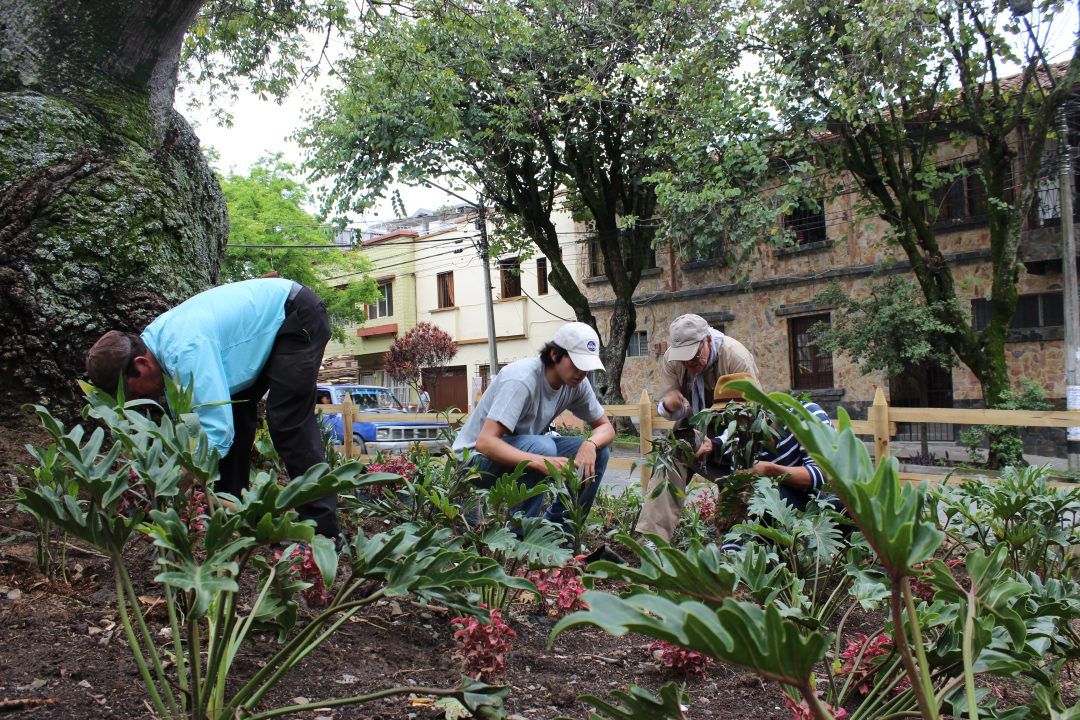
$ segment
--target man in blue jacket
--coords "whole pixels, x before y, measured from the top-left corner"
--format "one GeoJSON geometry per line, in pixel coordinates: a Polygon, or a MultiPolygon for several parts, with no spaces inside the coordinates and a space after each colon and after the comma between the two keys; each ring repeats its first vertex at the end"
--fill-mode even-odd
{"type": "MultiPolygon", "coordinates": [[[[291,478],[298,477],[314,465],[327,460],[314,408],[317,377],[325,347],[331,334],[324,303],[309,289],[288,279],[272,278],[226,284],[204,291],[158,317],[140,335],[111,331],[101,337],[87,355],[87,374],[94,385],[114,393],[122,381],[126,398],[159,398],[163,393],[165,373],[182,385],[193,385],[194,403],[205,433],[221,455],[218,490],[238,496],[249,485],[251,448],[257,429],[257,403],[266,394],[266,416],[271,438],[291,478]]],[[[301,517],[316,521],[316,532],[335,539],[341,534],[336,515],[337,498],[333,494],[298,508],[301,517]]]]}

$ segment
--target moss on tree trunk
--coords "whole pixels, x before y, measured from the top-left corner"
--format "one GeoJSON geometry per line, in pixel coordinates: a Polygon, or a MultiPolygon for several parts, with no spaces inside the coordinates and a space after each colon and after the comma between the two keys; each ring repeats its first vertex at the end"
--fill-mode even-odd
{"type": "Polygon", "coordinates": [[[167,308],[215,281],[227,234],[227,217],[222,193],[190,127],[171,107],[179,43],[201,2],[123,0],[84,2],[0,0],[0,177],[0,311],[5,331],[0,338],[0,422],[10,423],[23,415],[20,404],[39,401],[56,409],[74,408],[86,350],[103,331],[113,328],[136,331],[167,308]],[[124,21],[112,23],[77,20],[116,16],[124,21]]]}

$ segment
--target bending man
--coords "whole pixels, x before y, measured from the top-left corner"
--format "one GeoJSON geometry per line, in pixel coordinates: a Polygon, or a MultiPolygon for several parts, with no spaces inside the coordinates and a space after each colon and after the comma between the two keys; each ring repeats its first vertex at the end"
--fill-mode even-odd
{"type": "MultiPolygon", "coordinates": [[[[594,478],[582,490],[578,500],[586,508],[591,507],[609,459],[608,445],[614,440],[615,432],[586,377],[587,371],[604,369],[599,357],[599,338],[593,329],[584,323],[575,322],[562,326],[536,357],[515,361],[500,371],[457,436],[452,450],[460,455],[464,449],[476,449],[472,462],[481,474],[481,486],[488,487],[502,474],[513,471],[520,462],[528,462],[528,468],[521,480],[530,486],[548,477],[547,462],[561,468],[572,458],[581,478],[594,478]],[[545,434],[553,420],[568,409],[594,429],[589,439],[545,434]]],[[[547,510],[545,517],[555,523],[563,523],[565,508],[557,499],[547,510]]],[[[543,497],[528,500],[520,509],[528,516],[538,516],[543,497]]]]}
{"type": "MultiPolygon", "coordinates": [[[[250,451],[257,431],[257,401],[267,392],[267,421],[273,443],[292,478],[300,476],[313,465],[327,461],[314,409],[317,377],[330,329],[324,303],[309,289],[287,279],[258,279],[218,286],[197,295],[158,317],[140,335],[111,331],[101,337],[87,355],[87,373],[93,385],[114,393],[122,381],[126,398],[158,398],[163,394],[165,373],[181,384],[192,384],[197,415],[209,439],[221,455],[219,480],[216,489],[239,497],[250,481],[250,451]]],[[[332,539],[341,534],[336,515],[337,497],[332,494],[297,509],[302,518],[315,520],[317,532],[332,539]]]]}
{"type": "Polygon", "coordinates": [[[713,390],[720,376],[744,372],[757,383],[757,369],[754,357],[741,343],[713,328],[699,315],[686,314],[676,318],[669,328],[669,346],[661,365],[661,387],[662,397],[657,409],[661,415],[676,422],[675,434],[693,444],[695,451],[693,464],[676,463],[676,472],[658,471],[650,481],[636,528],[637,532],[657,535],[669,542],[682,511],[683,501],[664,489],[656,498],[651,497],[662,483],[669,482],[682,492],[693,475],[697,473],[710,480],[723,476],[724,471],[713,456],[711,438],[699,436],[688,424],[689,418],[711,406],[713,390]]]}

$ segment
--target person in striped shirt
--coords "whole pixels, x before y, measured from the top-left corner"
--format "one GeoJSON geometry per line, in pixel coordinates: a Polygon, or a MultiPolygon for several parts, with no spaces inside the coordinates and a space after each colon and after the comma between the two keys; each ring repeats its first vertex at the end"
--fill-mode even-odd
{"type": "MultiPolygon", "coordinates": [[[[825,475],[795,436],[784,428],[780,428],[780,437],[772,448],[761,453],[747,472],[763,477],[779,478],[778,491],[787,502],[799,510],[804,510],[812,498],[821,493],[826,481],[825,475]]],[[[723,376],[718,379],[714,392],[714,408],[723,406],[730,402],[743,402],[742,394],[722,386],[735,379],[753,380],[745,376],[723,376]]],[[[817,420],[832,425],[828,415],[820,406],[813,402],[803,402],[804,406],[817,420]]],[[[730,471],[733,465],[730,453],[720,460],[721,465],[730,471]]],[[[723,439],[719,437],[712,440],[715,447],[724,447],[723,439]]],[[[842,509],[837,499],[832,497],[830,503],[835,502],[834,509],[842,509]]]]}

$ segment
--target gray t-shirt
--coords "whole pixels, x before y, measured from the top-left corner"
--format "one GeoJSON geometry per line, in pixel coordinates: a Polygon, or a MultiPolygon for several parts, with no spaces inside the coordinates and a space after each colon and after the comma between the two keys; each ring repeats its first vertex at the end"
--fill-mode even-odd
{"type": "Polygon", "coordinates": [[[485,421],[494,420],[508,429],[510,435],[540,435],[545,433],[553,419],[568,409],[576,416],[586,422],[592,423],[604,416],[604,411],[587,379],[575,387],[566,385],[554,390],[547,381],[542,360],[538,356],[515,361],[500,371],[458,434],[452,448],[457,454],[466,448],[473,449],[485,421]]]}

